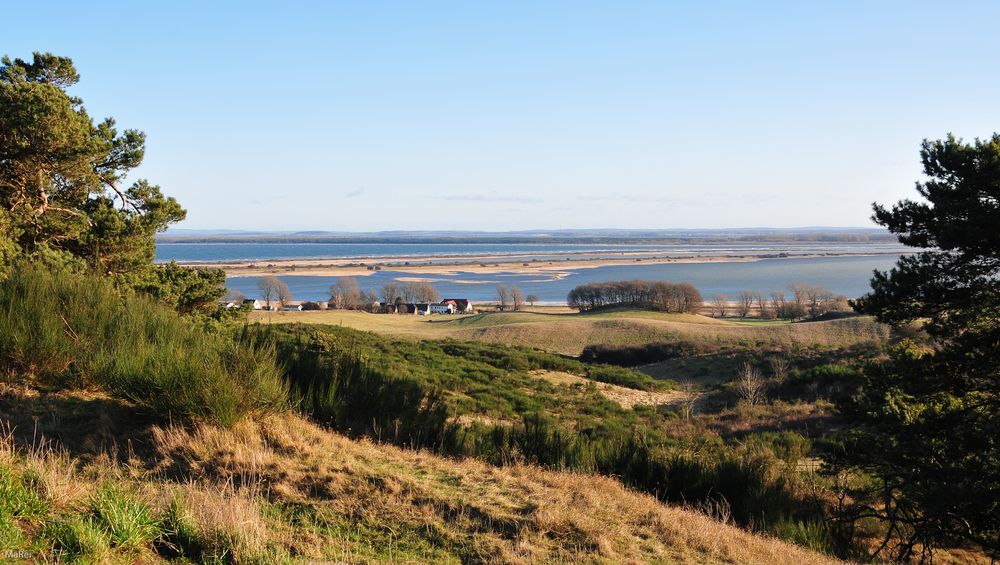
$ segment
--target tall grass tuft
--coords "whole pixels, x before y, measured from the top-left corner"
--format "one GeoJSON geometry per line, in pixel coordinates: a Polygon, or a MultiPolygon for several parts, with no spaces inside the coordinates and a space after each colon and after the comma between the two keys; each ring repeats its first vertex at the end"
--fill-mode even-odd
{"type": "Polygon", "coordinates": [[[132,493],[125,489],[111,484],[106,484],[96,491],[91,498],[89,506],[89,515],[94,525],[106,534],[111,546],[126,551],[138,551],[145,547],[160,534],[159,522],[154,518],[152,510],[132,493]]]}
{"type": "Polygon", "coordinates": [[[61,561],[88,563],[104,563],[110,561],[111,551],[106,534],[97,527],[92,519],[74,514],[47,522],[42,530],[42,537],[51,543],[56,557],[61,561]]]}
{"type": "Polygon", "coordinates": [[[6,280],[0,281],[0,372],[26,377],[51,387],[97,386],[116,396],[144,405],[165,416],[202,419],[229,426],[246,413],[278,410],[287,403],[287,393],[272,349],[257,347],[220,333],[206,333],[170,308],[146,297],[123,293],[101,277],[54,273],[27,265],[16,268],[6,280]]]}

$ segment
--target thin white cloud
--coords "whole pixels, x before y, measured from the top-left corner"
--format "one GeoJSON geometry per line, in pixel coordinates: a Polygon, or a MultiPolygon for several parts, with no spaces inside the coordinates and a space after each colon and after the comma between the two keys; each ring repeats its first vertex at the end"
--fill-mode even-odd
{"type": "Polygon", "coordinates": [[[481,202],[494,203],[498,202],[509,203],[540,203],[544,201],[541,198],[518,195],[506,195],[491,193],[489,194],[466,194],[446,195],[435,197],[438,199],[454,201],[481,202]]]}

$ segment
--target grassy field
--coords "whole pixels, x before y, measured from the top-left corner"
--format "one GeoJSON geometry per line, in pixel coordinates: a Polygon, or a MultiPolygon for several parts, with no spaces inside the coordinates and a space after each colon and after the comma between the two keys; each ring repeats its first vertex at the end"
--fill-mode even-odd
{"type": "Polygon", "coordinates": [[[251,319],[263,323],[288,323],[295,322],[337,325],[388,335],[418,339],[434,339],[449,338],[534,347],[561,354],[578,356],[586,346],[601,345],[621,347],[679,340],[740,347],[825,348],[842,348],[875,341],[885,341],[889,330],[868,318],[860,317],[817,322],[757,321],[722,320],[698,315],[629,310],[578,314],[558,307],[548,311],[501,312],[459,316],[403,316],[336,310],[296,312],[253,312],[251,319]]]}
{"type": "Polygon", "coordinates": [[[757,536],[694,511],[663,505],[651,497],[631,492],[611,478],[542,470],[528,466],[493,467],[473,460],[457,461],[333,434],[291,413],[244,420],[231,430],[208,424],[177,428],[136,418],[119,427],[106,415],[136,411],[111,397],[40,396],[7,390],[0,394],[0,411],[8,421],[30,420],[32,413],[48,413],[38,432],[71,447],[70,452],[37,445],[29,429],[18,428],[0,440],[0,549],[29,560],[116,563],[159,562],[168,557],[199,562],[258,563],[328,561],[350,563],[563,563],[681,562],[700,563],[834,563],[828,557],[770,538],[757,536]],[[84,429],[68,413],[105,423],[84,429]],[[128,452],[109,449],[113,446],[132,445],[128,452]]]}

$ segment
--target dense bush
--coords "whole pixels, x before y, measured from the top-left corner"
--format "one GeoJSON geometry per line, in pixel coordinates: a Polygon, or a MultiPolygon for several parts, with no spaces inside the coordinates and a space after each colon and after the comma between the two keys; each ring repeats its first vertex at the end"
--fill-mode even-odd
{"type": "Polygon", "coordinates": [[[632,346],[598,345],[586,346],[581,354],[581,360],[590,363],[600,363],[631,367],[678,358],[717,352],[721,347],[712,343],[677,340],[677,341],[654,343],[632,346]]]}
{"type": "Polygon", "coordinates": [[[669,312],[690,313],[699,311],[702,306],[702,297],[699,291],[689,283],[674,283],[662,281],[654,281],[633,280],[631,281],[614,281],[582,284],[572,289],[567,296],[567,304],[582,311],[611,306],[632,306],[655,309],[669,312]]]}
{"type": "Polygon", "coordinates": [[[20,266],[0,283],[0,372],[31,378],[53,387],[98,386],[119,397],[144,405],[163,415],[201,418],[228,425],[248,412],[277,409],[287,403],[287,394],[272,351],[243,344],[224,334],[204,332],[170,308],[147,297],[120,293],[108,279],[52,272],[29,266],[20,266]]]}
{"type": "Polygon", "coordinates": [[[863,380],[861,371],[856,367],[834,364],[823,364],[800,371],[793,371],[787,379],[779,385],[775,393],[777,397],[787,400],[815,401],[819,399],[835,400],[836,401],[845,399],[857,392],[863,380]]]}
{"type": "Polygon", "coordinates": [[[668,389],[672,387],[672,382],[658,380],[639,372],[611,365],[592,365],[587,368],[587,378],[595,381],[602,382],[639,390],[651,391],[668,389]]]}

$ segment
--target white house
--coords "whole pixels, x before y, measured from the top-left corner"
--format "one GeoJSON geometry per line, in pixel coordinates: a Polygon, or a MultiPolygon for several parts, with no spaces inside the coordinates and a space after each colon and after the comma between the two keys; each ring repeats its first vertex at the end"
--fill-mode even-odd
{"type": "Polygon", "coordinates": [[[243,299],[243,305],[250,305],[253,310],[259,310],[263,307],[259,300],[253,299],[243,299]]]}
{"type": "Polygon", "coordinates": [[[453,306],[452,313],[456,312],[461,313],[472,313],[473,309],[471,301],[467,299],[448,298],[441,301],[441,304],[449,304],[453,306]]]}
{"type": "Polygon", "coordinates": [[[434,314],[450,314],[454,313],[454,305],[450,304],[430,304],[429,307],[429,313],[434,314]]]}

